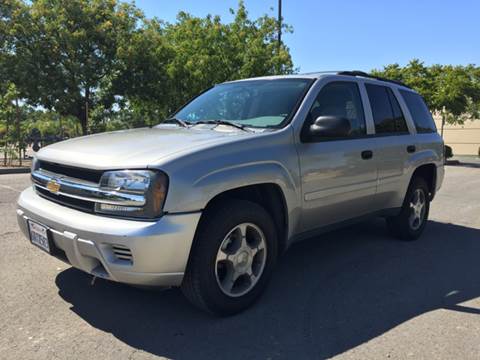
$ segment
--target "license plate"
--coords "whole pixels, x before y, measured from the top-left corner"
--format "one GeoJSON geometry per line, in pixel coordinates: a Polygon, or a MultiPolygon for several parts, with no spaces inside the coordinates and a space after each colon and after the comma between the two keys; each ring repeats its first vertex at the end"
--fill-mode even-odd
{"type": "Polygon", "coordinates": [[[30,237],[31,242],[46,252],[50,253],[51,251],[48,234],[48,228],[42,225],[32,221],[28,221],[28,225],[30,237]]]}

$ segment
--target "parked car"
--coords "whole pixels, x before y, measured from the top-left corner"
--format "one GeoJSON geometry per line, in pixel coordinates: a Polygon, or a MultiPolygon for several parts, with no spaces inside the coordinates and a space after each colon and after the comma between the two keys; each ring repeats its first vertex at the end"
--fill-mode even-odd
{"type": "Polygon", "coordinates": [[[18,201],[18,222],[24,234],[41,249],[96,277],[141,286],[179,286],[193,304],[214,314],[227,315],[242,311],[253,303],[265,288],[279,256],[294,242],[317,235],[323,231],[373,216],[384,217],[391,233],[404,240],[416,240],[426,228],[430,202],[443,181],[444,147],[431,116],[421,96],[403,84],[370,76],[363,72],[348,72],[266,77],[224,83],[213,87],[188,103],[171,118],[152,128],[119,131],[76,138],[44,147],[36,155],[31,174],[33,186],[22,192],[18,201]]]}

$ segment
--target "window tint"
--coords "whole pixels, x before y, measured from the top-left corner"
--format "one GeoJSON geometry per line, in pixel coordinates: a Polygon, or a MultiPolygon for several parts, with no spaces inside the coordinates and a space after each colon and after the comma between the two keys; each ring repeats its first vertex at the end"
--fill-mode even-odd
{"type": "Polygon", "coordinates": [[[419,95],[410,91],[400,90],[400,92],[409,110],[415,124],[416,128],[419,133],[436,132],[436,127],[432,116],[429,110],[422,97],[419,95]]]}
{"type": "Polygon", "coordinates": [[[370,84],[366,84],[367,92],[372,110],[372,113],[375,125],[376,134],[395,133],[408,133],[408,129],[402,112],[397,100],[394,95],[391,89],[384,86],[370,84]]]}
{"type": "Polygon", "coordinates": [[[395,132],[401,132],[403,133],[408,132],[408,127],[407,127],[405,118],[398,102],[393,92],[390,88],[386,88],[389,96],[390,103],[392,107],[393,116],[395,123],[395,132]]]}
{"type": "Polygon", "coordinates": [[[319,93],[310,111],[308,119],[309,123],[311,123],[320,116],[339,116],[348,119],[351,127],[350,136],[353,137],[365,135],[366,131],[364,112],[358,86],[355,82],[333,82],[324,86],[319,93]]]}

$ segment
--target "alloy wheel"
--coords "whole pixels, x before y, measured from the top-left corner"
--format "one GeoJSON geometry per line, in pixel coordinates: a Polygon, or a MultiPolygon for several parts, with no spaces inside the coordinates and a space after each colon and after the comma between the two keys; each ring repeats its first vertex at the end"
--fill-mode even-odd
{"type": "Polygon", "coordinates": [[[217,283],[224,294],[231,297],[238,297],[247,293],[253,288],[260,278],[265,267],[267,256],[267,248],[265,235],[259,227],[252,223],[243,223],[236,226],[228,232],[221,244],[217,253],[215,267],[215,272],[217,283]]]}
{"type": "Polygon", "coordinates": [[[426,209],[426,195],[422,189],[416,189],[413,194],[410,203],[411,213],[409,219],[409,224],[412,230],[418,230],[423,223],[425,215],[426,209]]]}

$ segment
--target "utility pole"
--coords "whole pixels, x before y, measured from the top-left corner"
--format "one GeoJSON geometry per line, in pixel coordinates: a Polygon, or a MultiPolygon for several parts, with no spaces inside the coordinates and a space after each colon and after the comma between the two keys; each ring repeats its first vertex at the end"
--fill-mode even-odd
{"type": "Polygon", "coordinates": [[[281,44],[282,28],[282,0],[278,0],[278,53],[280,53],[281,44]]]}
{"type": "MultiPolygon", "coordinates": [[[[282,0],[278,0],[278,30],[277,49],[277,55],[280,55],[281,46],[282,26],[282,0]]],[[[281,68],[280,61],[278,64],[278,68],[277,70],[279,74],[281,70],[280,66],[281,68]]]]}

